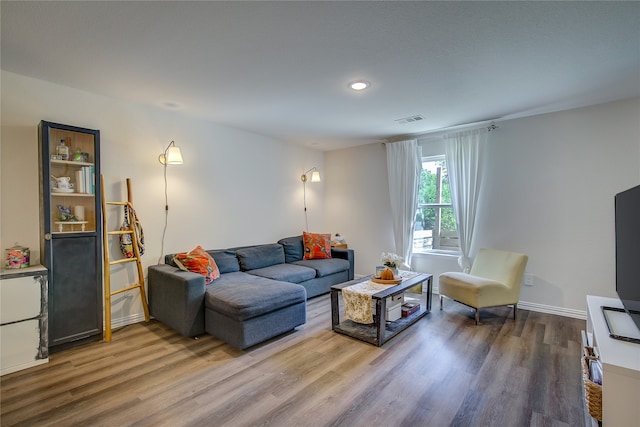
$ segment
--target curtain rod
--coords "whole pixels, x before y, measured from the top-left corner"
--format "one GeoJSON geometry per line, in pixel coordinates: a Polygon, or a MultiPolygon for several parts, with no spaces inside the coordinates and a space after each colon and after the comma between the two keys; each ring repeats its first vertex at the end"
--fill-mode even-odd
{"type": "Polygon", "coordinates": [[[486,126],[488,132],[495,130],[499,128],[499,126],[495,124],[495,120],[488,120],[490,121],[485,121],[453,126],[425,132],[413,134],[394,137],[386,140],[382,141],[382,144],[396,142],[408,139],[420,139],[425,137],[467,128],[480,128],[486,126]]]}

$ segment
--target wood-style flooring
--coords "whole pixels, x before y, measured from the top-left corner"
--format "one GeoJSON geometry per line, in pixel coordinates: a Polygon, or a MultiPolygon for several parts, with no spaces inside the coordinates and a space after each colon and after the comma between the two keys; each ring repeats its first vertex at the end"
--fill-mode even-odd
{"type": "Polygon", "coordinates": [[[206,334],[194,340],[182,337],[157,321],[132,325],[114,331],[112,343],[97,342],[51,355],[50,363],[0,377],[0,412],[1,426],[383,426],[584,426],[580,363],[580,331],[586,324],[581,320],[521,310],[515,322],[508,307],[482,310],[480,326],[475,326],[472,309],[448,300],[442,312],[434,297],[433,312],[380,348],[331,332],[329,295],[308,301],[308,322],[296,331],[241,352],[206,334]]]}

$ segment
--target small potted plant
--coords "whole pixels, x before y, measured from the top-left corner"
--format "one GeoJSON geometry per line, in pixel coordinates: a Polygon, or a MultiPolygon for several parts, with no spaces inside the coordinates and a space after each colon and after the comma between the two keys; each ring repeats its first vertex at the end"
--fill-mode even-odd
{"type": "Polygon", "coordinates": [[[382,255],[381,260],[384,266],[385,266],[393,272],[394,276],[397,276],[398,272],[398,268],[404,259],[398,255],[394,253],[389,252],[387,253],[383,252],[382,255]]]}

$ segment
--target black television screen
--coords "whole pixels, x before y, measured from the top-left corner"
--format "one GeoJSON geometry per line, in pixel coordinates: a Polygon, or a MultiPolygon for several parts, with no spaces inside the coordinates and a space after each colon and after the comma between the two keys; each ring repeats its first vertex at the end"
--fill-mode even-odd
{"type": "Polygon", "coordinates": [[[640,185],[619,193],[615,197],[615,231],[616,253],[616,291],[626,311],[632,318],[636,325],[640,330],[640,185]]]}

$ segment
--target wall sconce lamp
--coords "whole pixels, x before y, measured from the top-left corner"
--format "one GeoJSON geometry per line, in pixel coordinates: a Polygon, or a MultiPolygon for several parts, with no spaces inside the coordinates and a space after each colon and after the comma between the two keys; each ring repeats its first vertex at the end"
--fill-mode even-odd
{"type": "Polygon", "coordinates": [[[175,146],[175,142],[171,141],[167,148],[159,156],[159,162],[163,165],[176,165],[183,164],[183,160],[181,152],[179,147],[175,146]]]}
{"type": "Polygon", "coordinates": [[[164,186],[165,208],[165,218],[161,241],[161,249],[158,264],[160,264],[164,255],[164,244],[168,221],[168,213],[169,209],[168,202],[167,165],[179,165],[183,164],[183,159],[180,148],[176,146],[174,141],[172,140],[164,151],[164,152],[159,155],[158,160],[164,167],[164,186]]]}
{"type": "Polygon", "coordinates": [[[302,174],[301,177],[302,182],[305,183],[308,179],[307,174],[312,171],[313,171],[312,175],[311,176],[311,182],[319,182],[321,181],[319,172],[315,166],[302,174]]]}
{"type": "Polygon", "coordinates": [[[307,216],[306,197],[306,183],[308,179],[307,174],[312,171],[311,178],[311,182],[319,182],[321,181],[319,172],[315,166],[305,172],[301,176],[301,180],[303,184],[303,200],[305,217],[306,231],[308,231],[308,220],[307,216]]]}

